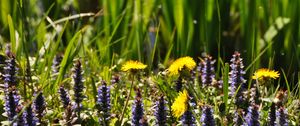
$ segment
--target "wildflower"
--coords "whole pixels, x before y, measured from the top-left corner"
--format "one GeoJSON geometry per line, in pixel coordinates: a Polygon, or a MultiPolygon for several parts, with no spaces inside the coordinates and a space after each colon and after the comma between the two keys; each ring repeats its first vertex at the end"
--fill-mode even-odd
{"type": "Polygon", "coordinates": [[[80,112],[79,114],[79,112],[81,108],[81,102],[82,102],[84,98],[83,91],[84,87],[83,82],[82,73],[81,62],[78,60],[77,60],[74,65],[74,67],[73,72],[74,72],[73,76],[74,88],[73,86],[74,94],[75,108],[78,113],[77,113],[79,117],[80,112]]]}
{"type": "Polygon", "coordinates": [[[193,114],[190,110],[187,110],[183,115],[181,119],[182,120],[182,124],[185,126],[196,126],[195,122],[195,118],[193,114]]]}
{"type": "Polygon", "coordinates": [[[288,116],[287,111],[284,107],[280,107],[276,112],[276,116],[278,117],[278,121],[277,121],[280,126],[288,126],[288,116]]]}
{"type": "Polygon", "coordinates": [[[23,114],[23,118],[25,126],[36,126],[36,122],[37,122],[36,118],[33,113],[33,111],[30,103],[25,109],[24,113],[23,114]]]}
{"type": "Polygon", "coordinates": [[[233,122],[234,122],[234,126],[239,126],[243,125],[244,121],[243,120],[243,110],[241,109],[240,109],[236,110],[236,112],[234,113],[234,117],[233,122]]]}
{"type": "Polygon", "coordinates": [[[6,44],[5,47],[5,54],[9,57],[13,56],[13,54],[11,50],[11,45],[10,44],[6,44]]]}
{"type": "Polygon", "coordinates": [[[258,111],[259,106],[255,104],[251,104],[253,105],[249,106],[247,114],[245,118],[245,125],[250,126],[260,126],[259,117],[260,119],[259,109],[258,111]]]}
{"type": "Polygon", "coordinates": [[[144,115],[144,111],[143,107],[142,98],[140,90],[137,90],[136,96],[134,102],[133,106],[132,107],[132,125],[135,126],[141,126],[143,121],[140,120],[142,120],[144,115]]]}
{"type": "Polygon", "coordinates": [[[134,61],[130,60],[124,63],[126,64],[123,64],[121,70],[126,72],[127,71],[133,71],[145,69],[145,68],[148,66],[138,61],[134,61]]]}
{"type": "Polygon", "coordinates": [[[246,81],[243,76],[245,73],[244,69],[243,71],[244,66],[243,65],[242,58],[240,58],[240,53],[236,52],[235,52],[232,59],[230,60],[231,62],[230,68],[231,67],[229,82],[231,86],[230,85],[231,90],[230,95],[233,96],[240,85],[240,87],[239,91],[237,93],[237,97],[238,97],[243,94],[241,93],[247,88],[245,84],[246,81]]]}
{"type": "Polygon", "coordinates": [[[188,100],[188,94],[186,90],[183,90],[183,92],[179,92],[179,94],[175,100],[171,107],[173,115],[178,118],[183,115],[186,110],[187,110],[188,100]]]}
{"type": "MultiPolygon", "coordinates": [[[[5,89],[5,104],[4,108],[6,112],[8,119],[10,123],[16,119],[17,119],[18,113],[22,108],[19,107],[21,107],[20,100],[20,96],[18,94],[18,90],[17,92],[16,87],[13,87],[5,89]]],[[[15,124],[17,124],[17,122],[12,123],[15,124]]]]}
{"type": "Polygon", "coordinates": [[[214,67],[215,60],[214,59],[213,61],[211,56],[206,56],[204,60],[205,61],[202,61],[203,66],[202,70],[201,79],[203,87],[211,85],[215,78],[214,67]]]}
{"type": "Polygon", "coordinates": [[[250,100],[249,98],[250,103],[259,104],[260,104],[260,95],[261,95],[257,87],[255,86],[251,88],[250,91],[250,100]]]}
{"type": "Polygon", "coordinates": [[[136,61],[129,60],[131,61],[128,61],[124,64],[123,65],[121,69],[123,71],[129,71],[132,76],[131,76],[132,78],[130,79],[132,79],[129,91],[127,95],[126,102],[125,100],[125,105],[123,107],[122,114],[121,112],[120,122],[122,122],[124,117],[125,111],[128,105],[129,100],[132,89],[134,86],[133,87],[134,81],[134,76],[138,71],[139,70],[145,69],[148,66],[140,62],[136,61]]]}
{"type": "Polygon", "coordinates": [[[202,83],[201,79],[202,75],[201,77],[202,74],[202,71],[204,67],[203,61],[204,62],[202,59],[198,64],[196,70],[198,74],[198,76],[197,76],[200,82],[201,81],[202,83]]]}
{"type": "Polygon", "coordinates": [[[260,68],[262,69],[257,70],[252,77],[252,79],[260,79],[269,78],[276,79],[278,78],[280,74],[279,75],[278,71],[276,71],[264,68],[260,68]]]}
{"type": "Polygon", "coordinates": [[[270,106],[270,110],[268,116],[268,125],[271,126],[275,126],[276,124],[276,107],[275,103],[272,103],[271,108],[270,106]]]}
{"type": "Polygon", "coordinates": [[[73,118],[73,111],[71,102],[69,93],[67,92],[63,86],[60,86],[59,91],[60,99],[63,105],[64,111],[64,116],[63,114],[64,121],[62,123],[65,125],[69,126],[73,123],[71,123],[73,118]]]}
{"type": "Polygon", "coordinates": [[[45,114],[46,104],[45,99],[42,92],[41,92],[37,94],[34,95],[36,95],[36,99],[34,101],[33,108],[37,118],[38,118],[38,122],[41,123],[42,123],[42,119],[45,114]]]}
{"type": "Polygon", "coordinates": [[[190,81],[195,81],[195,80],[197,77],[197,71],[198,67],[197,69],[198,65],[197,67],[190,71],[190,75],[191,75],[190,81]]]}
{"type": "Polygon", "coordinates": [[[69,126],[73,125],[73,122],[75,125],[76,121],[74,122],[73,120],[75,116],[74,115],[72,105],[68,105],[65,109],[63,116],[64,121],[62,121],[63,125],[69,126]]]}
{"type": "Polygon", "coordinates": [[[17,86],[17,76],[16,78],[17,70],[15,58],[16,57],[12,56],[8,58],[5,62],[6,62],[6,66],[4,68],[4,82],[5,84],[3,85],[7,88],[14,87],[12,86],[17,86]]]}
{"type": "Polygon", "coordinates": [[[98,91],[97,106],[99,111],[101,114],[100,122],[106,123],[104,124],[107,125],[109,124],[110,116],[110,88],[107,86],[105,81],[102,81],[102,87],[101,85],[98,89],[98,91]]]}
{"type": "Polygon", "coordinates": [[[64,88],[63,86],[60,86],[59,91],[61,102],[63,103],[63,107],[66,108],[69,104],[70,106],[71,102],[70,97],[68,93],[64,88]]]}
{"type": "Polygon", "coordinates": [[[10,49],[7,53],[8,58],[5,60],[4,75],[3,74],[4,81],[4,85],[5,103],[5,110],[8,117],[9,122],[15,120],[15,122],[12,122],[13,125],[22,124],[23,120],[23,119],[19,117],[21,116],[17,117],[19,112],[22,110],[22,107],[20,103],[20,97],[16,88],[17,84],[17,76],[16,78],[17,70],[15,58],[11,52],[10,53],[10,49]]]}
{"type": "Polygon", "coordinates": [[[5,63],[6,57],[4,55],[0,54],[0,86],[1,88],[5,86],[1,83],[3,83],[2,80],[4,80],[4,76],[2,75],[6,74],[4,72],[4,67],[6,63],[6,61],[5,63]]]}
{"type": "Polygon", "coordinates": [[[113,75],[111,80],[111,84],[118,84],[120,81],[120,76],[118,75],[113,75]]]}
{"type": "Polygon", "coordinates": [[[156,102],[155,111],[154,115],[155,115],[156,120],[156,124],[159,126],[166,126],[167,116],[167,109],[165,105],[166,103],[166,101],[165,101],[163,96],[161,96],[159,100],[159,101],[156,102]]]}
{"type": "Polygon", "coordinates": [[[63,58],[62,55],[58,55],[60,54],[56,55],[54,59],[53,58],[52,69],[52,73],[54,74],[58,74],[60,67],[60,63],[61,63],[63,58]]]}
{"type": "Polygon", "coordinates": [[[172,63],[168,69],[168,72],[170,76],[174,75],[178,75],[183,69],[184,68],[189,71],[193,70],[196,65],[195,61],[190,57],[186,56],[187,57],[182,57],[176,60],[172,63]]]}
{"type": "Polygon", "coordinates": [[[206,106],[203,108],[201,119],[200,121],[202,122],[202,126],[214,126],[216,125],[215,122],[213,115],[213,110],[210,108],[212,107],[206,106]]]}

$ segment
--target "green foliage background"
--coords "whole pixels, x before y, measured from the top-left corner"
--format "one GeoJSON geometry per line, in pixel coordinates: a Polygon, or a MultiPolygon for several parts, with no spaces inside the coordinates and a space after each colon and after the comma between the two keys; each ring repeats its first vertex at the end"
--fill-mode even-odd
{"type": "Polygon", "coordinates": [[[95,58],[103,64],[111,64],[111,58],[116,55],[126,59],[138,59],[146,62],[150,64],[165,63],[170,58],[176,58],[181,56],[188,55],[195,57],[201,56],[201,53],[205,52],[214,56],[227,59],[235,51],[240,51],[245,59],[247,65],[254,65],[253,69],[260,67],[267,67],[270,65],[278,69],[283,68],[289,77],[298,71],[300,53],[299,36],[300,22],[298,13],[300,4],[299,1],[289,0],[276,1],[254,0],[248,0],[242,1],[234,0],[228,1],[208,0],[184,0],[170,1],[148,0],[137,1],[131,0],[126,1],[120,0],[89,0],[85,1],[77,0],[70,0],[66,1],[62,0],[49,1],[29,0],[2,0],[1,3],[0,29],[2,46],[5,43],[11,42],[16,44],[14,51],[27,55],[25,49],[28,49],[28,54],[34,55],[39,50],[45,46],[47,41],[46,34],[51,34],[56,37],[49,40],[52,45],[56,41],[61,45],[52,51],[63,52],[69,44],[75,33],[82,29],[80,38],[86,48],[92,49],[99,54],[95,58]],[[85,17],[78,17],[74,19],[68,18],[69,16],[89,12],[95,13],[85,17]],[[15,40],[11,33],[18,33],[18,41],[15,40]],[[50,25],[49,21],[54,21],[56,29],[50,25]],[[55,22],[60,19],[66,19],[56,24],[55,22]],[[9,23],[15,31],[11,31],[9,23]],[[63,34],[61,39],[58,34],[63,34]],[[10,14],[11,20],[8,19],[10,14]]]}

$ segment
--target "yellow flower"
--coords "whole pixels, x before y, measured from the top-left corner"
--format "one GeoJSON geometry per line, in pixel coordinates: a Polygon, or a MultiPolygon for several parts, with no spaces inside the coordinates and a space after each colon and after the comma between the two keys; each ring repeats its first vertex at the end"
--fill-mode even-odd
{"type": "Polygon", "coordinates": [[[121,70],[124,71],[136,70],[143,69],[144,69],[148,66],[138,61],[134,61],[130,60],[124,63],[126,64],[123,64],[121,70]]]}
{"type": "Polygon", "coordinates": [[[279,77],[279,75],[278,71],[276,71],[264,68],[260,68],[262,69],[257,70],[252,77],[252,79],[260,79],[267,78],[271,78],[275,79],[279,77]]]}
{"type": "Polygon", "coordinates": [[[189,71],[193,69],[196,65],[195,61],[190,57],[188,56],[184,57],[183,57],[176,60],[172,63],[168,69],[169,74],[170,76],[173,75],[178,75],[179,73],[184,67],[188,69],[189,71]]]}
{"type": "Polygon", "coordinates": [[[179,94],[175,100],[171,107],[173,115],[178,118],[183,115],[186,110],[187,110],[188,100],[188,94],[186,90],[183,90],[185,91],[179,93],[179,94]]]}

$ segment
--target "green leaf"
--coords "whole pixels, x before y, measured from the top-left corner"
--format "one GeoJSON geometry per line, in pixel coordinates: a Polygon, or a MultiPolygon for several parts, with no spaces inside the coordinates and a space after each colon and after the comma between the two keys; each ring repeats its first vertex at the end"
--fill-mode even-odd
{"type": "Polygon", "coordinates": [[[12,19],[10,15],[7,15],[7,17],[9,28],[10,35],[11,47],[11,51],[15,53],[16,53],[16,51],[17,47],[15,46],[17,46],[16,43],[15,29],[14,26],[12,19]]]}
{"type": "Polygon", "coordinates": [[[61,66],[59,72],[57,79],[54,85],[49,85],[48,87],[52,93],[55,93],[58,89],[59,85],[62,81],[68,67],[68,66],[72,65],[73,60],[77,53],[80,46],[80,43],[78,39],[81,34],[83,30],[84,29],[81,29],[75,34],[69,43],[67,47],[61,63],[60,66],[61,66]],[[76,43],[77,42],[79,43],[76,43]]]}
{"type": "Polygon", "coordinates": [[[224,93],[223,100],[223,104],[224,102],[226,107],[225,107],[227,110],[228,93],[229,91],[229,82],[228,84],[229,80],[228,82],[229,78],[228,80],[229,76],[229,65],[230,64],[226,63],[225,64],[224,70],[222,76],[223,74],[223,95],[224,93]]]}

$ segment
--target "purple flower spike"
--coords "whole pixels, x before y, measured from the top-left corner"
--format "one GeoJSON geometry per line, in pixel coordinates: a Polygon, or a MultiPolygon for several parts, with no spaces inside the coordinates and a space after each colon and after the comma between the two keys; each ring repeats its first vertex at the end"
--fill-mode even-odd
{"type": "Polygon", "coordinates": [[[277,116],[279,120],[278,123],[280,126],[288,126],[288,116],[287,111],[284,107],[280,107],[276,112],[276,116],[277,116]]]}
{"type": "Polygon", "coordinates": [[[234,126],[242,126],[244,122],[243,115],[244,114],[242,109],[237,109],[239,110],[235,111],[234,116],[233,123],[234,121],[234,126]]]}
{"type": "Polygon", "coordinates": [[[46,104],[45,99],[42,92],[39,93],[34,95],[37,95],[35,100],[34,101],[33,108],[37,118],[38,118],[38,122],[41,123],[42,123],[42,118],[44,117],[46,108],[46,104]]]}
{"type": "Polygon", "coordinates": [[[132,126],[141,126],[143,121],[142,120],[144,115],[144,111],[143,107],[142,98],[140,90],[137,90],[137,91],[134,103],[132,109],[132,126]]]}
{"type": "Polygon", "coordinates": [[[202,126],[214,126],[216,125],[213,115],[213,110],[210,108],[212,107],[206,106],[203,108],[201,119],[200,121],[202,122],[202,126]]]}
{"type": "Polygon", "coordinates": [[[193,114],[190,110],[187,110],[183,115],[181,119],[183,125],[186,126],[196,126],[195,119],[195,118],[193,114]]]}
{"type": "Polygon", "coordinates": [[[15,86],[17,86],[17,76],[16,78],[17,70],[15,58],[16,57],[13,56],[9,57],[6,61],[5,59],[6,65],[4,68],[4,73],[6,73],[2,76],[4,76],[4,81],[5,85],[4,83],[5,88],[9,88],[15,86]]]}
{"type": "Polygon", "coordinates": [[[70,105],[71,105],[71,102],[70,97],[68,93],[64,88],[63,86],[60,86],[59,90],[60,98],[64,108],[65,108],[70,105]]]}
{"type": "Polygon", "coordinates": [[[156,102],[155,111],[154,116],[155,114],[156,120],[156,124],[159,126],[166,126],[167,124],[166,125],[167,117],[167,107],[165,106],[166,102],[167,101],[165,101],[163,96],[161,96],[159,100],[159,101],[156,102]]]}
{"type": "Polygon", "coordinates": [[[102,85],[99,87],[98,88],[98,94],[97,103],[97,107],[99,111],[100,116],[101,115],[99,120],[100,124],[104,124],[103,123],[106,125],[109,125],[110,115],[110,106],[111,108],[110,101],[110,89],[107,85],[105,81],[102,81],[102,85]]]}
{"type": "Polygon", "coordinates": [[[33,111],[31,105],[31,104],[27,106],[23,114],[24,126],[36,126],[37,120],[33,113],[33,111]]]}
{"type": "Polygon", "coordinates": [[[200,62],[204,65],[203,66],[201,74],[201,78],[202,84],[203,87],[210,86],[211,86],[213,81],[214,81],[215,77],[214,65],[215,61],[216,60],[212,60],[212,57],[208,55],[208,57],[207,55],[204,59],[204,61],[200,62]]]}
{"type": "Polygon", "coordinates": [[[259,123],[260,116],[258,108],[259,110],[259,106],[255,104],[251,104],[253,105],[249,106],[247,114],[245,118],[245,122],[246,121],[244,125],[249,126],[260,126],[260,121],[259,123]]]}
{"type": "Polygon", "coordinates": [[[233,96],[240,85],[240,87],[239,91],[237,93],[237,97],[241,96],[243,91],[245,91],[247,87],[246,88],[246,84],[245,86],[246,81],[243,76],[244,76],[245,72],[243,69],[244,67],[242,60],[242,58],[240,58],[240,54],[241,53],[235,52],[232,59],[230,60],[231,64],[230,63],[231,70],[229,74],[230,74],[229,82],[231,86],[230,87],[231,89],[230,96],[233,96]]]}
{"type": "Polygon", "coordinates": [[[19,103],[20,101],[20,96],[18,95],[18,91],[14,88],[16,87],[11,87],[13,88],[5,89],[5,107],[4,107],[8,117],[8,120],[13,124],[17,124],[17,121],[15,119],[19,120],[17,118],[18,114],[22,108],[21,104],[19,103]],[[13,121],[15,122],[12,122],[13,121]]]}
{"type": "Polygon", "coordinates": [[[75,109],[77,112],[77,116],[79,116],[81,107],[82,107],[81,103],[85,97],[83,94],[84,85],[83,84],[82,69],[81,62],[78,60],[77,60],[74,65],[74,67],[73,72],[74,72],[73,76],[74,88],[73,86],[74,93],[75,109]]]}

